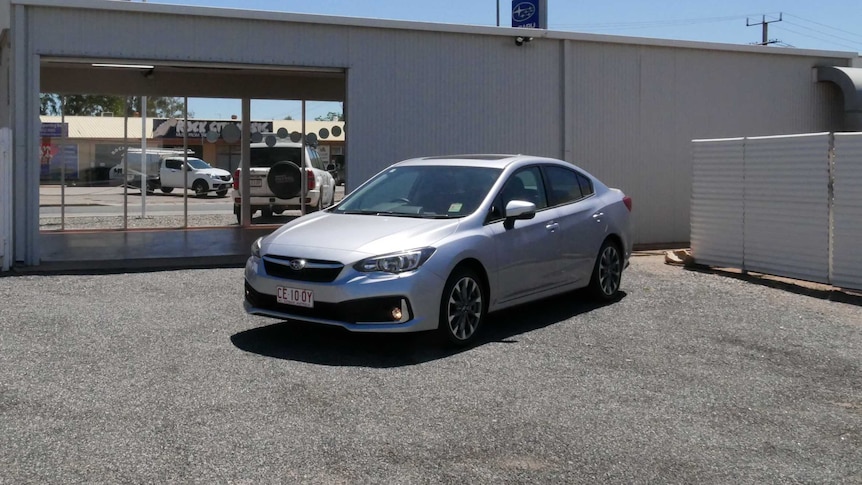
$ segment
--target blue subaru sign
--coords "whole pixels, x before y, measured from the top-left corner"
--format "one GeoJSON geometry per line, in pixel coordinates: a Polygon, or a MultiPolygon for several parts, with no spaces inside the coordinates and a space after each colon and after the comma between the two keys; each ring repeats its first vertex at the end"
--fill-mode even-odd
{"type": "Polygon", "coordinates": [[[513,0],[512,5],[512,27],[527,28],[547,29],[547,0],[513,0]]]}

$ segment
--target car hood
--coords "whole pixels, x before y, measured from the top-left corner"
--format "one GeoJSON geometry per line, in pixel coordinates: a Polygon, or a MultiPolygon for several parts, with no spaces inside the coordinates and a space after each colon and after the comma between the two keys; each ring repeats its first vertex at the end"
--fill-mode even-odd
{"type": "Polygon", "coordinates": [[[305,216],[285,225],[263,240],[262,253],[311,259],[334,260],[347,264],[362,258],[406,250],[432,246],[443,238],[453,233],[459,225],[460,220],[428,219],[386,216],[321,213],[305,216]]]}
{"type": "Polygon", "coordinates": [[[220,176],[231,176],[230,172],[222,169],[214,168],[208,169],[202,169],[196,170],[196,173],[201,174],[208,174],[220,176]]]}

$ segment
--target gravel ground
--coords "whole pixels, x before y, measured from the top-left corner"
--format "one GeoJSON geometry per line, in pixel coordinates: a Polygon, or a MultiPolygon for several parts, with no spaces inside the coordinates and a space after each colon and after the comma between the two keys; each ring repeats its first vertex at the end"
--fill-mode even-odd
{"type": "Polygon", "coordinates": [[[242,272],[241,268],[100,275],[0,277],[0,483],[672,483],[862,483],[862,307],[723,276],[665,265],[661,256],[638,256],[624,276],[624,298],[610,305],[594,306],[578,292],[494,315],[476,348],[454,351],[429,342],[429,335],[361,335],[249,316],[241,310],[242,272]]]}

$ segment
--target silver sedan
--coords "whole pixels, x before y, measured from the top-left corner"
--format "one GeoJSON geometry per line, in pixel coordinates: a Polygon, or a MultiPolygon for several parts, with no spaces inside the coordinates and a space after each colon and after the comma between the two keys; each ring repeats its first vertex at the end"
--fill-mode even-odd
{"type": "Polygon", "coordinates": [[[617,298],[623,270],[628,265],[632,244],[629,234],[631,199],[578,167],[559,160],[519,155],[465,155],[411,159],[395,164],[378,173],[330,209],[301,217],[254,242],[245,270],[245,309],[249,314],[339,326],[359,332],[407,332],[437,330],[448,341],[460,346],[472,343],[488,313],[587,286],[601,301],[617,298]]]}

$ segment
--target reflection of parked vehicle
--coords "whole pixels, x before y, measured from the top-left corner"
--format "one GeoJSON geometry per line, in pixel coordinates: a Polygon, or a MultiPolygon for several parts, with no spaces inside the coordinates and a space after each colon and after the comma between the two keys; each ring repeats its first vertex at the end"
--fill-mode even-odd
{"type": "Polygon", "coordinates": [[[141,188],[141,174],[145,174],[147,192],[153,192],[158,189],[165,193],[170,193],[176,188],[188,188],[193,190],[198,197],[206,196],[210,192],[215,192],[220,197],[225,197],[233,181],[230,172],[210,166],[207,162],[195,157],[183,155],[182,150],[150,149],[146,150],[146,161],[142,172],[141,162],[142,152],[138,149],[130,149],[127,157],[128,175],[123,177],[123,165],[119,164],[111,169],[111,178],[124,178],[127,184],[141,188]],[[187,160],[185,183],[183,179],[183,160],[187,160]]]}
{"type": "Polygon", "coordinates": [[[344,155],[333,155],[331,161],[327,167],[327,171],[328,170],[335,180],[336,185],[343,185],[345,182],[344,155]]]}
{"type": "Polygon", "coordinates": [[[406,332],[437,329],[450,341],[461,346],[472,341],[488,312],[587,286],[599,300],[610,301],[618,296],[623,269],[627,266],[632,244],[629,234],[631,199],[567,162],[530,156],[472,155],[468,156],[411,159],[388,167],[343,199],[337,207],[293,221],[254,243],[245,270],[245,310],[252,314],[342,326],[356,332],[406,332]]]}
{"type": "MultiPolygon", "coordinates": [[[[250,147],[250,172],[249,176],[251,215],[260,210],[264,218],[290,210],[301,209],[302,172],[299,168],[302,164],[301,144],[279,139],[273,134],[263,135],[270,138],[268,142],[252,143],[250,147]]],[[[304,171],[306,179],[306,189],[305,204],[308,212],[320,210],[333,204],[335,193],[335,181],[322,162],[318,153],[312,146],[306,146],[305,151],[306,164],[304,171]]],[[[241,170],[237,169],[234,174],[234,212],[237,218],[237,223],[241,222],[240,212],[241,198],[241,170]]]]}

